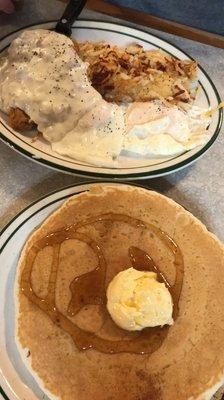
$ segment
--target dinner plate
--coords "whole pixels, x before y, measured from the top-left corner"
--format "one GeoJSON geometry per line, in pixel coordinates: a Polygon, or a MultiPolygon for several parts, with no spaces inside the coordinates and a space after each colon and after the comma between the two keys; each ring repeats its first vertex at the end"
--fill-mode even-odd
{"type": "MultiPolygon", "coordinates": [[[[52,151],[50,144],[40,138],[33,142],[32,135],[26,134],[22,134],[12,129],[7,122],[7,116],[2,113],[0,115],[0,125],[1,139],[17,151],[35,161],[45,165],[65,172],[72,173],[84,176],[91,176],[99,178],[137,179],[160,176],[173,172],[185,167],[193,162],[205,153],[214,142],[217,137],[221,127],[223,114],[222,110],[218,110],[214,115],[208,130],[211,136],[209,141],[204,145],[175,156],[163,158],[144,159],[127,157],[120,157],[119,166],[115,168],[108,168],[95,166],[60,155],[52,151]]],[[[100,21],[78,20],[72,30],[72,36],[79,41],[91,40],[92,41],[100,41],[104,40],[122,46],[135,42],[139,43],[146,49],[161,49],[175,57],[181,59],[191,59],[191,57],[174,45],[154,35],[138,29],[134,29],[126,26],[113,23],[109,23],[100,21]]],[[[200,88],[197,99],[195,104],[206,108],[209,107],[215,108],[220,102],[219,95],[212,81],[205,71],[199,65],[199,84],[200,88]]],[[[4,52],[10,44],[13,39],[19,35],[22,29],[20,29],[3,38],[0,42],[0,53],[4,52]]],[[[49,29],[55,27],[55,21],[36,25],[32,25],[25,28],[34,29],[40,28],[49,29]]]]}
{"type": "MultiPolygon", "coordinates": [[[[90,189],[93,183],[77,184],[55,192],[37,201],[26,208],[11,221],[4,229],[1,234],[0,243],[0,322],[0,387],[0,399],[9,400],[47,400],[48,398],[40,388],[30,372],[23,363],[17,348],[15,340],[15,316],[14,293],[14,285],[17,266],[21,251],[27,239],[34,230],[69,197],[90,189]]],[[[216,399],[221,400],[221,393],[216,399]]],[[[118,185],[118,183],[110,183],[110,185],[118,185]]]]}

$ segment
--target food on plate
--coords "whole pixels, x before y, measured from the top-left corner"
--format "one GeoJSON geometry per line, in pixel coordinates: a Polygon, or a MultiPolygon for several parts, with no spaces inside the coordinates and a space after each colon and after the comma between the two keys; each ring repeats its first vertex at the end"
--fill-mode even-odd
{"type": "Polygon", "coordinates": [[[160,50],[144,50],[142,46],[136,43],[132,44],[124,48],[104,42],[94,43],[90,42],[77,43],[77,51],[81,59],[89,63],[88,74],[90,79],[95,89],[99,91],[106,100],[114,102],[139,101],[147,101],[157,99],[166,99],[173,103],[181,101],[189,103],[195,99],[195,93],[197,78],[197,62],[190,60],[179,60],[160,50]]]}
{"type": "Polygon", "coordinates": [[[172,297],[164,282],[159,282],[157,279],[157,274],[154,272],[136,270],[132,267],[118,273],[110,283],[107,289],[107,308],[112,318],[117,325],[122,328],[131,331],[141,330],[147,327],[163,326],[167,324],[172,326],[173,322],[172,315],[173,310],[172,297]]]}
{"type": "Polygon", "coordinates": [[[29,130],[35,127],[35,124],[25,112],[19,108],[11,108],[9,111],[9,123],[12,128],[23,131],[29,130]]]}
{"type": "MultiPolygon", "coordinates": [[[[207,231],[204,225],[178,204],[158,193],[131,186],[103,184],[92,185],[90,190],[78,194],[70,198],[42,223],[28,239],[23,250],[18,264],[15,288],[16,318],[16,337],[18,348],[25,364],[50,398],[81,400],[123,400],[128,393],[128,400],[190,400],[209,399],[224,382],[224,328],[224,247],[213,234],[207,231]],[[149,274],[156,274],[159,282],[164,283],[172,298],[172,324],[145,328],[140,331],[130,331],[119,327],[108,314],[106,293],[120,273],[130,273],[130,268],[141,274],[139,284],[149,274]]],[[[132,289],[133,280],[127,279],[127,286],[123,287],[124,294],[132,289]]],[[[143,285],[139,293],[147,300],[148,287],[143,285]]],[[[130,298],[129,307],[132,302],[138,298],[130,298]]],[[[157,310],[161,309],[157,302],[157,310]]]]}
{"type": "MultiPolygon", "coordinates": [[[[172,91],[173,95],[169,103],[162,95],[154,96],[154,100],[146,101],[123,102],[118,104],[106,101],[92,85],[88,75],[88,64],[81,60],[75,49],[74,44],[69,38],[51,31],[43,30],[27,30],[14,40],[9,48],[7,56],[1,60],[0,75],[0,109],[9,115],[9,122],[14,128],[25,129],[34,125],[46,141],[50,142],[53,152],[79,160],[101,166],[112,167],[118,167],[120,156],[139,158],[167,157],[182,153],[208,141],[210,136],[206,129],[211,119],[205,110],[186,102],[183,97],[178,104],[172,104],[172,100],[179,98],[172,91]]],[[[196,64],[190,61],[176,62],[167,56],[167,61],[163,53],[159,57],[155,51],[153,57],[161,58],[168,63],[167,71],[159,70],[163,74],[171,74],[172,86],[177,74],[182,79],[181,84],[186,86],[182,94],[192,98],[189,87],[191,80],[195,75],[196,64]]],[[[159,83],[158,88],[158,93],[165,84],[159,83]]],[[[154,65],[160,65],[157,60],[154,65]]],[[[140,93],[139,99],[143,99],[140,93]]]]}

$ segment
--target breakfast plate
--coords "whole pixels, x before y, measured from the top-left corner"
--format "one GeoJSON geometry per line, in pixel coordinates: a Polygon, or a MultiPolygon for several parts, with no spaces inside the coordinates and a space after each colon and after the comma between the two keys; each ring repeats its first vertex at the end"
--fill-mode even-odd
{"type": "MultiPolygon", "coordinates": [[[[52,150],[50,144],[39,138],[35,141],[32,134],[22,134],[9,126],[7,122],[7,118],[2,112],[0,115],[0,138],[11,147],[25,156],[44,165],[66,172],[84,176],[91,176],[97,178],[132,179],[137,179],[160,176],[176,171],[187,166],[203,155],[210,147],[214,142],[218,135],[221,127],[223,113],[220,109],[214,114],[207,131],[210,138],[208,142],[193,149],[185,151],[184,153],[174,156],[146,159],[121,156],[119,160],[119,165],[115,167],[106,167],[94,166],[85,162],[77,161],[66,156],[59,155],[52,150]]],[[[96,42],[102,40],[122,46],[135,42],[143,46],[145,50],[154,49],[161,49],[176,58],[183,59],[190,59],[192,58],[175,46],[166,41],[146,32],[117,24],[98,21],[78,20],[72,30],[72,36],[79,41],[91,40],[96,42]]],[[[195,104],[201,107],[208,108],[216,108],[220,102],[218,93],[212,81],[203,69],[199,66],[199,90],[195,104]]],[[[0,53],[3,53],[14,39],[24,30],[22,29],[5,36],[0,42],[0,53]]],[[[51,29],[55,26],[55,22],[48,22],[23,28],[36,29],[40,28],[47,29],[51,29]]]]}
{"type": "MultiPolygon", "coordinates": [[[[21,354],[18,350],[18,343],[15,338],[15,317],[16,313],[14,299],[14,293],[17,265],[24,245],[31,233],[37,231],[38,227],[71,196],[75,199],[80,194],[85,194],[93,190],[95,194],[94,183],[87,184],[83,184],[70,187],[55,192],[43,198],[29,206],[14,218],[5,228],[2,232],[0,243],[1,252],[0,259],[1,270],[0,291],[0,317],[2,322],[0,326],[0,346],[1,350],[0,365],[0,387],[1,385],[0,398],[12,400],[37,400],[48,399],[47,390],[43,392],[39,383],[38,378],[34,372],[31,373],[26,362],[22,361],[21,354]]],[[[121,185],[114,183],[109,183],[110,187],[131,190],[135,188],[142,190],[139,186],[121,185]]],[[[219,394],[213,399],[221,400],[222,393],[219,394]]],[[[220,385],[213,387],[213,394],[220,385]]],[[[25,350],[26,357],[30,356],[29,351],[25,350]]],[[[102,187],[106,187],[107,183],[101,183],[102,187]]],[[[41,339],[40,332],[37,336],[41,339]]],[[[143,190],[146,194],[149,190],[143,190]]],[[[215,240],[213,243],[213,250],[215,245],[215,240]]],[[[174,204],[172,201],[168,200],[170,203],[174,204]]]]}

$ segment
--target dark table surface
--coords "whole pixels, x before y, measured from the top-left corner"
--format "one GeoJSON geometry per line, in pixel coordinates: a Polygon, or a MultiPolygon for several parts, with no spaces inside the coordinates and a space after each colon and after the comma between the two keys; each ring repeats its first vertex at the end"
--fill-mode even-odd
{"type": "Polygon", "coordinates": [[[224,35],[224,1],[222,0],[171,0],[138,0],[140,1],[132,0],[107,0],[108,3],[119,5],[136,9],[140,11],[146,12],[160,18],[170,20],[196,28],[222,35],[224,35]]]}

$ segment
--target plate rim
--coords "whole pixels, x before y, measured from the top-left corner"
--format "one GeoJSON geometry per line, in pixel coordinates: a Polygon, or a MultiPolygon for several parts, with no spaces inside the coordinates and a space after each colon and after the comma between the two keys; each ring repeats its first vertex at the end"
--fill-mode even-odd
{"type": "MultiPolygon", "coordinates": [[[[45,159],[43,158],[36,158],[34,154],[13,141],[4,135],[4,133],[0,132],[0,140],[18,153],[32,161],[58,171],[71,174],[82,177],[88,177],[98,179],[107,179],[122,180],[152,178],[163,176],[176,172],[190,165],[203,156],[211,147],[213,145],[219,134],[222,126],[224,115],[223,109],[218,109],[218,120],[216,128],[212,136],[206,144],[192,156],[173,165],[162,168],[157,171],[132,172],[122,173],[120,174],[108,173],[104,171],[100,172],[82,170],[61,165],[45,159]]],[[[78,21],[83,22],[87,22],[100,23],[104,25],[109,24],[130,29],[147,34],[166,43],[182,53],[192,60],[194,59],[185,51],[175,44],[153,33],[147,31],[141,28],[136,28],[125,24],[112,21],[105,21],[98,19],[79,18],[78,21]]],[[[12,35],[25,29],[35,26],[56,23],[56,20],[50,20],[46,21],[37,22],[23,26],[7,34],[0,38],[0,42],[1,42],[12,35]]],[[[222,102],[218,91],[213,81],[203,67],[199,64],[198,66],[207,79],[213,90],[218,104],[222,102]]]]}
{"type": "MultiPolygon", "coordinates": [[[[53,195],[63,191],[67,189],[72,189],[73,187],[89,185],[96,184],[102,184],[127,185],[134,186],[148,190],[152,190],[161,194],[163,194],[163,193],[150,187],[146,186],[146,184],[141,184],[133,182],[128,181],[124,183],[123,181],[115,181],[111,179],[105,179],[101,181],[95,180],[88,181],[90,180],[86,180],[79,182],[70,184],[54,190],[49,192],[46,194],[37,198],[37,199],[31,202],[26,206],[24,207],[13,216],[0,230],[0,239],[2,235],[15,221],[15,220],[28,210],[28,209],[32,207],[43,200],[53,195]]],[[[2,246],[0,246],[0,256],[2,252],[2,246]]],[[[163,195],[165,196],[170,198],[170,196],[163,195]]]]}
{"type": "Polygon", "coordinates": [[[6,393],[4,391],[2,387],[0,385],[0,399],[10,400],[6,393]]]}

